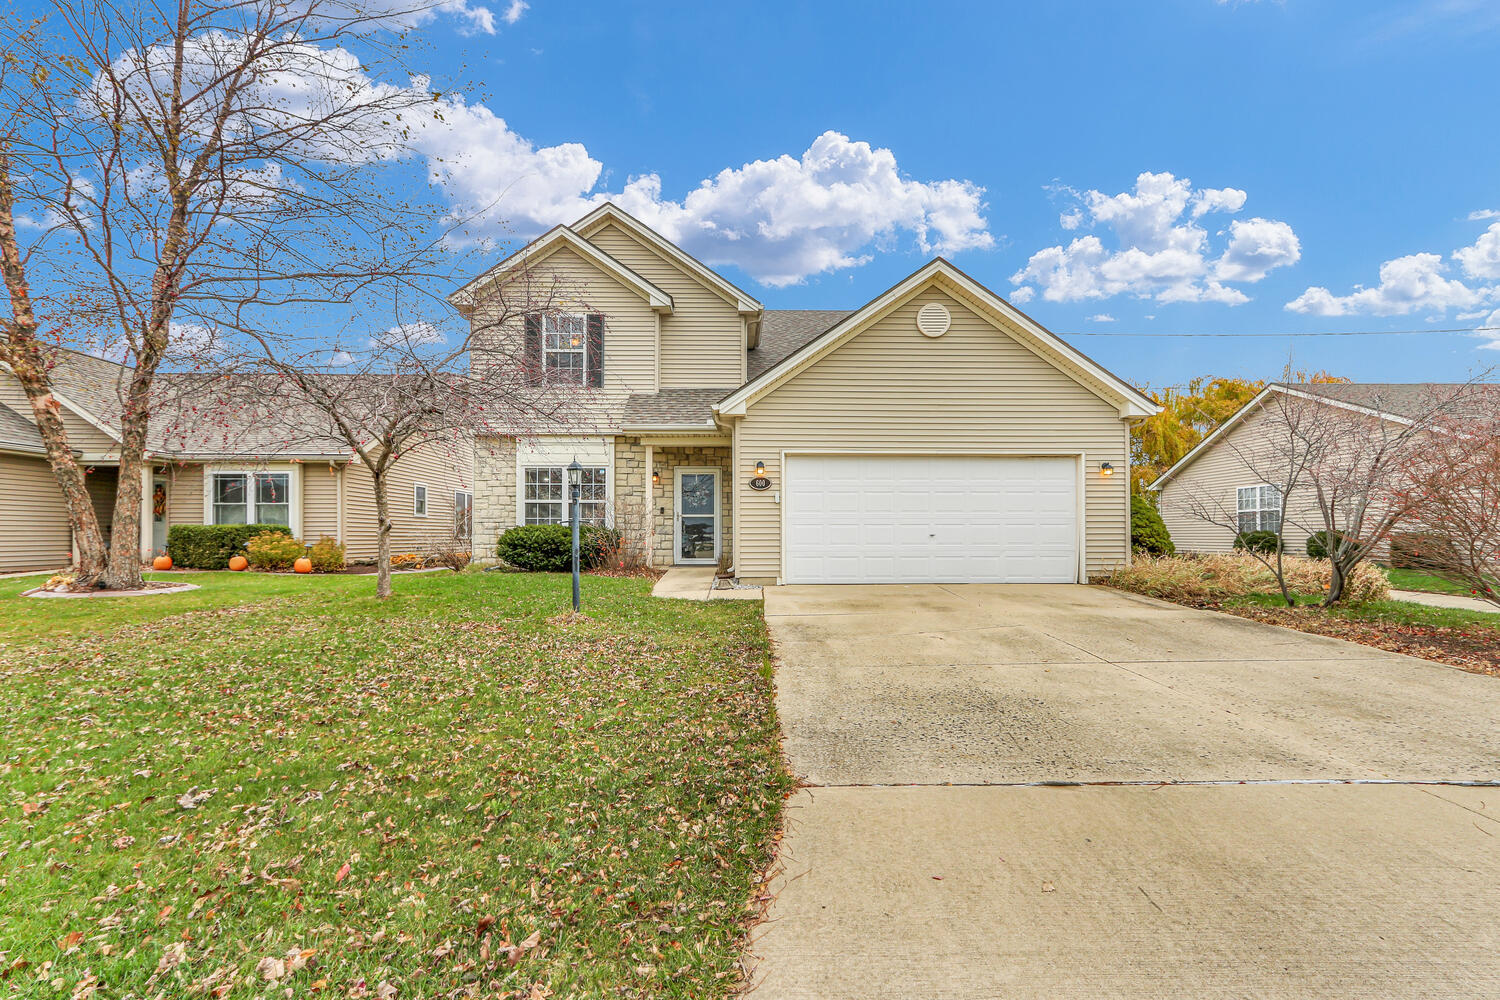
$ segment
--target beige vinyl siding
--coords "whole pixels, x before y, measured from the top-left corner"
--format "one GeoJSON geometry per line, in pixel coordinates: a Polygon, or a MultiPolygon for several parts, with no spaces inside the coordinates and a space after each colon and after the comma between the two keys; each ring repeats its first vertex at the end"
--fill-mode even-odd
{"type": "Polygon", "coordinates": [[[697,277],[613,223],[607,223],[588,235],[588,240],[673,297],[673,312],[661,317],[660,380],[661,388],[734,388],[745,382],[745,329],[735,304],[707,286],[697,277]]]}
{"type": "MultiPolygon", "coordinates": [[[[1232,551],[1236,530],[1230,526],[1232,516],[1237,514],[1237,489],[1267,482],[1265,477],[1250,470],[1252,465],[1264,472],[1273,448],[1270,429],[1277,421],[1274,411],[1256,410],[1226,432],[1164,486],[1159,495],[1159,511],[1178,551],[1210,553],[1232,551]]],[[[1310,532],[1321,529],[1321,519],[1308,495],[1294,490],[1288,509],[1283,531],[1285,551],[1302,555],[1310,532]]]]}
{"type": "MultiPolygon", "coordinates": [[[[387,475],[389,510],[393,526],[390,548],[393,554],[424,551],[450,541],[454,524],[454,491],[472,491],[474,441],[466,439],[447,442],[434,442],[415,448],[399,458],[387,475]],[[413,515],[413,486],[420,482],[428,487],[428,513],[424,518],[413,515]]],[[[372,478],[363,463],[355,460],[346,471],[344,485],[346,558],[352,561],[369,561],[376,557],[378,526],[372,478]]]]}
{"type": "Polygon", "coordinates": [[[931,285],[751,406],[735,426],[734,475],[739,576],[756,579],[780,578],[780,508],[774,494],[783,484],[782,451],[1051,455],[1086,454],[1084,501],[1086,565],[1092,575],[1128,560],[1128,482],[1125,445],[1118,409],[1026,348],[1003,329],[931,285]],[[931,340],[917,330],[914,317],[923,304],[936,301],[950,309],[953,324],[944,336],[931,340]],[[746,486],[757,460],[764,460],[775,489],[757,493],[746,486]],[[1119,472],[1105,479],[1097,471],[1100,462],[1111,462],[1119,472]]]}
{"type": "Polygon", "coordinates": [[[173,524],[200,525],[204,523],[205,498],[204,491],[204,470],[201,464],[166,466],[162,473],[168,484],[168,531],[173,524]]]}
{"type": "Polygon", "coordinates": [[[85,477],[85,484],[101,527],[107,534],[110,530],[115,506],[115,497],[118,485],[118,472],[117,467],[110,466],[94,467],[85,477]]]}
{"type": "MultiPolygon", "coordinates": [[[[560,426],[524,430],[560,434],[577,430],[604,430],[616,428],[624,401],[630,394],[658,391],[656,359],[657,316],[640,294],[567,247],[561,247],[530,267],[528,282],[535,303],[546,289],[556,289],[555,311],[601,312],[605,318],[605,358],[603,388],[578,391],[579,405],[571,410],[560,426]]],[[[476,342],[483,345],[496,338],[498,355],[507,361],[522,356],[523,320],[518,314],[496,329],[499,298],[491,297],[478,300],[471,321],[476,342]]],[[[519,310],[518,300],[525,296],[513,287],[506,293],[510,310],[519,310]]],[[[486,362],[483,350],[474,354],[475,371],[482,371],[486,362]]]]}
{"type": "MultiPolygon", "coordinates": [[[[65,405],[60,410],[62,421],[68,435],[69,446],[76,452],[92,455],[112,454],[117,444],[113,439],[65,405]]],[[[31,404],[21,384],[7,372],[0,374],[0,401],[14,410],[29,422],[35,424],[32,414],[31,404]]]]}
{"type": "Polygon", "coordinates": [[[61,494],[46,459],[0,453],[0,572],[42,571],[62,568],[71,562],[72,535],[61,494]]]}
{"type": "Polygon", "coordinates": [[[310,544],[316,542],[323,536],[340,537],[339,501],[341,466],[316,462],[310,462],[303,465],[301,470],[302,490],[301,516],[303,540],[310,544]]]}

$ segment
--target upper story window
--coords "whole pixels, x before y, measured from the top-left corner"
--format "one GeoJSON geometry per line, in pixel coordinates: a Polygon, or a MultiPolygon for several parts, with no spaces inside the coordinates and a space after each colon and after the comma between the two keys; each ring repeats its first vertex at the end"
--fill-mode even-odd
{"type": "Polygon", "coordinates": [[[587,368],[587,328],[586,317],[581,314],[560,314],[543,317],[544,361],[547,372],[564,381],[585,384],[587,368]]]}
{"type": "Polygon", "coordinates": [[[597,388],[602,387],[605,358],[604,343],[605,323],[603,313],[558,313],[554,314],[529,314],[524,318],[528,359],[533,366],[552,380],[597,388]]]}
{"type": "Polygon", "coordinates": [[[1281,514],[1282,496],[1279,488],[1272,485],[1259,484],[1254,486],[1240,487],[1237,491],[1238,513],[1238,529],[1241,534],[1255,531],[1266,531],[1279,532],[1281,527],[1281,514]]]}

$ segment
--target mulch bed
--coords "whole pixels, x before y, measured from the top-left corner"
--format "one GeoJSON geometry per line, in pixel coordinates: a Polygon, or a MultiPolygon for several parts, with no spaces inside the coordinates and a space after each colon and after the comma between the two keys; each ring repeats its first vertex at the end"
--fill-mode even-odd
{"type": "Polygon", "coordinates": [[[1351,641],[1390,651],[1448,664],[1472,672],[1500,677],[1500,646],[1495,629],[1482,627],[1464,628],[1356,621],[1335,616],[1314,608],[1267,608],[1255,606],[1215,606],[1211,609],[1254,620],[1297,630],[1351,641]]]}

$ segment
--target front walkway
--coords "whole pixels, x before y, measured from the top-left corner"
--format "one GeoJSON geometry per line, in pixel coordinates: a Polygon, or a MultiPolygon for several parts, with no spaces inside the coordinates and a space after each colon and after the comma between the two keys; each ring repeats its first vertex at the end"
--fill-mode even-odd
{"type": "Polygon", "coordinates": [[[1477,598],[1461,595],[1401,590],[1392,589],[1391,598],[1395,600],[1406,601],[1434,607],[1492,613],[1500,613],[1500,607],[1477,598]]]}
{"type": "Polygon", "coordinates": [[[777,704],[791,768],[811,785],[791,798],[768,917],[754,932],[752,966],[756,1000],[810,998],[1383,997],[1500,995],[1500,957],[1492,915],[1500,910],[1500,689],[1496,680],[1379,650],[1093,587],[786,587],[767,590],[766,616],[777,651],[777,704]]]}
{"type": "Polygon", "coordinates": [[[714,588],[716,571],[714,567],[684,566],[673,566],[653,586],[652,597],[682,599],[698,601],[719,600],[759,600],[764,592],[759,588],[745,588],[722,590],[714,588]]]}

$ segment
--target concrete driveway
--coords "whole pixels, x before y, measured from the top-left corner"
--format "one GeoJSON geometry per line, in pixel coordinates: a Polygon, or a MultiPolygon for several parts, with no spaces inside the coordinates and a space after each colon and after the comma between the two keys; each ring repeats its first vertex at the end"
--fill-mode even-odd
{"type": "Polygon", "coordinates": [[[777,698],[791,766],[813,785],[793,799],[768,921],[757,930],[753,959],[756,997],[1442,997],[1500,995],[1500,788],[1470,784],[1500,781],[1500,681],[1377,650],[1086,586],[777,587],[766,592],[766,613],[778,654],[777,698]]]}

